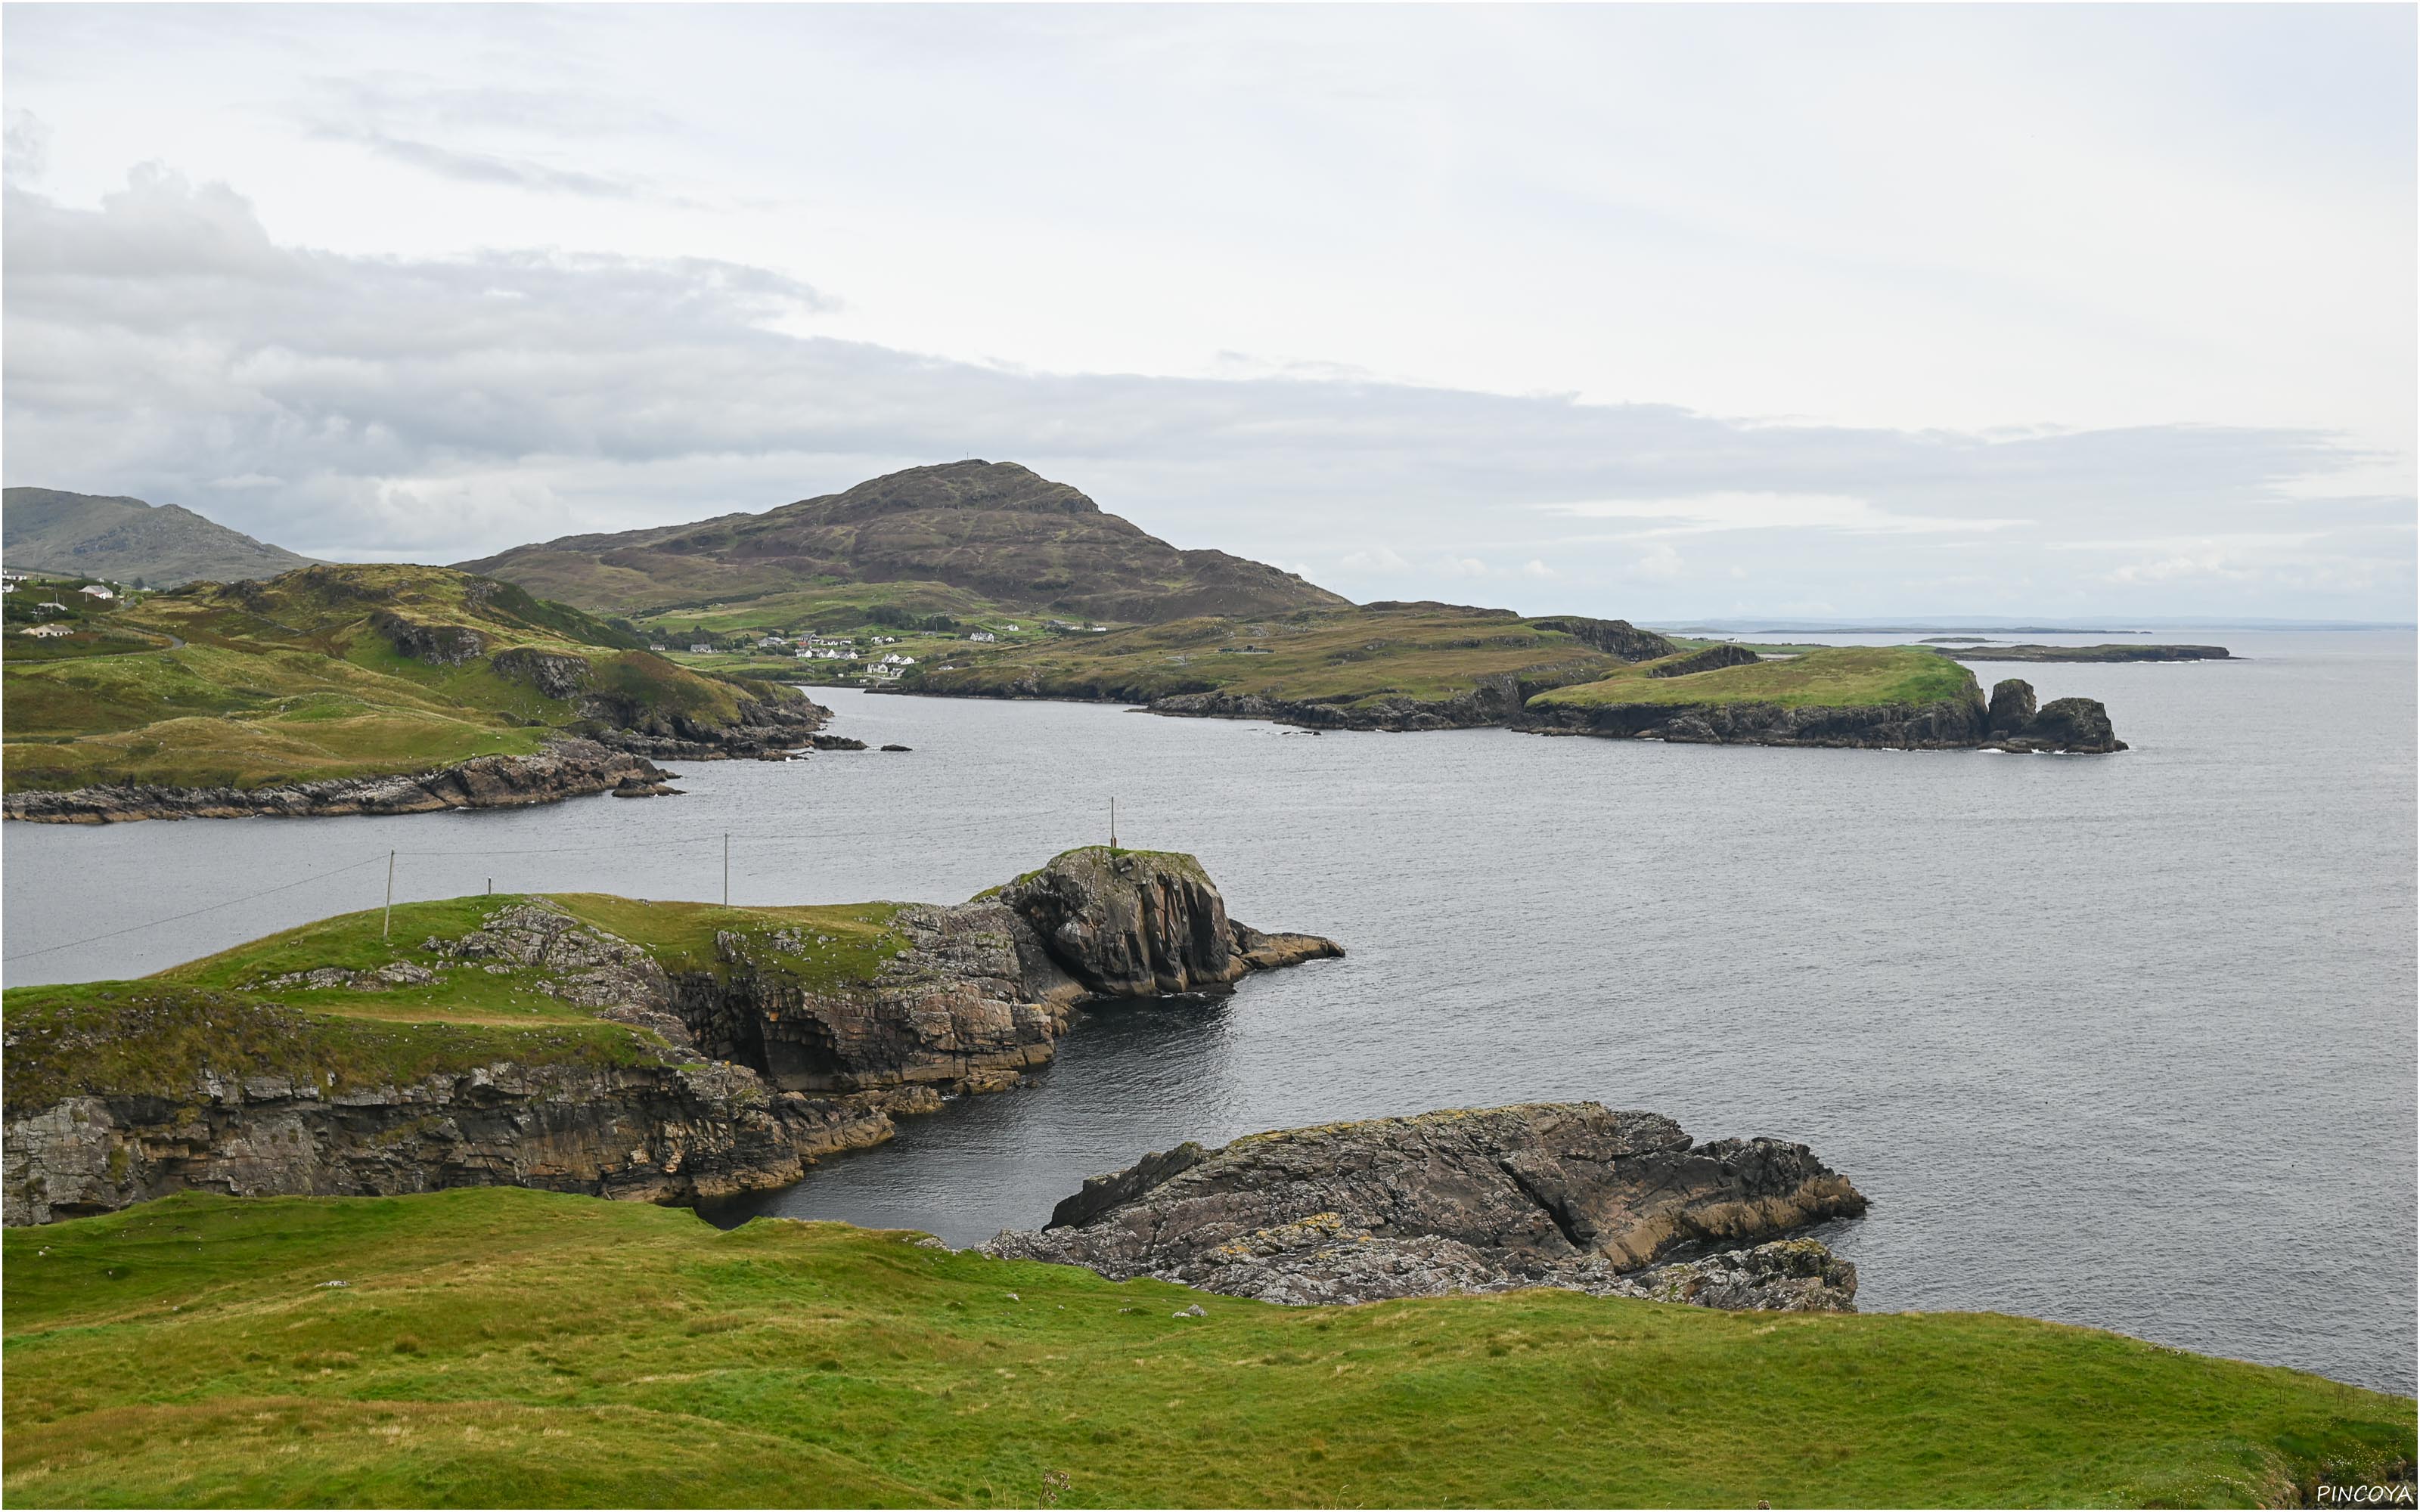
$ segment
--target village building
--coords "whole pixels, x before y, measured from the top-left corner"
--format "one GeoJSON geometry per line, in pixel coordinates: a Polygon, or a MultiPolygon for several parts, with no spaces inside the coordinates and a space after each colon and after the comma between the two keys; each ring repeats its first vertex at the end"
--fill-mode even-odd
{"type": "Polygon", "coordinates": [[[689,649],[691,654],[710,654],[715,651],[715,647],[709,643],[702,642],[691,643],[689,649]]]}
{"type": "Polygon", "coordinates": [[[45,639],[68,636],[73,632],[69,626],[56,625],[43,625],[31,627],[24,632],[27,636],[45,639]]]}
{"type": "Polygon", "coordinates": [[[87,584],[79,591],[83,594],[104,601],[114,599],[116,595],[111,589],[99,584],[87,584]]]}
{"type": "Polygon", "coordinates": [[[992,642],[997,640],[997,636],[991,632],[983,630],[976,630],[969,635],[968,640],[976,642],[992,642]]]}

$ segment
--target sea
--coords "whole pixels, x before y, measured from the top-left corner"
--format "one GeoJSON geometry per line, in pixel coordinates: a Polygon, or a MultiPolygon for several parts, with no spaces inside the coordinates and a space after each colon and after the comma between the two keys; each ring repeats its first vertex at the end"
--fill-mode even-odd
{"type": "Polygon", "coordinates": [[[881,1148],[829,1160],[799,1184],[709,1213],[725,1225],[762,1213],[928,1230],[959,1246],[1043,1221],[1082,1179],[1181,1143],[1321,1121],[1523,1101],[1584,1099],[1668,1114],[1698,1137],[1768,1135],[1807,1143],[1871,1198],[1870,1214],[1821,1235],[1859,1267],[1863,1310],[1985,1310],[2036,1316],[2410,1394],[2415,1387],[2415,637],[2410,632],[2203,632],[2240,659],[2182,664],[1974,666],[1978,677],[2103,699],[2131,750],[2109,758],[1703,747],[1473,732],[1313,734],[1262,723],[1162,718],[1103,704],[954,701],[818,689],[838,733],[911,751],[824,752],[796,763],[677,763],[683,797],[392,818],[153,822],[96,828],[8,825],[3,838],[7,984],[136,976],[327,914],[396,899],[572,889],[752,903],[963,899],[1080,843],[1120,842],[1200,856],[1241,920],[1337,938],[1348,956],[1249,979],[1231,995],[1111,1007],[1090,1015],[1029,1088],[954,1101],[881,1148]]]}

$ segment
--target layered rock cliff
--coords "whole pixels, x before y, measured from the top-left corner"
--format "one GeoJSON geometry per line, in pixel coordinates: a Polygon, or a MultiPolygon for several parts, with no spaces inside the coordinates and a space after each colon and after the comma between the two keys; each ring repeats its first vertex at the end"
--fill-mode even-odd
{"type": "Polygon", "coordinates": [[[298,963],[289,936],[265,943],[256,970],[240,950],[209,962],[210,980],[142,982],[136,1008],[122,991],[44,988],[40,1013],[12,995],[8,1053],[7,1223],[103,1211],[176,1190],[360,1195],[502,1182],[677,1203],[795,1181],[817,1155],[890,1137],[892,1115],[938,1109],[944,1094],[1001,1090],[1045,1063],[1085,1004],[1222,987],[1248,972],[1342,952],[1317,936],[1265,934],[1228,918],[1220,893],[1189,856],[1080,849],[965,905],[866,904],[842,924],[814,911],[714,911],[703,944],[687,932],[699,906],[616,904],[617,918],[684,909],[665,939],[615,932],[572,907],[582,900],[500,899],[466,932],[427,936],[378,964],[298,963]],[[503,991],[628,1027],[633,1038],[611,1057],[534,1030],[528,1057],[466,1061],[446,1044],[447,1018],[503,991]],[[389,1064],[424,1068],[402,1076],[339,1075],[366,1003],[389,1064]]]}
{"type": "Polygon", "coordinates": [[[1968,698],[1928,702],[1793,706],[1766,702],[1546,704],[1528,706],[1512,727],[1531,733],[1646,738],[1683,744],[1732,744],[1905,749],[1971,749],[1987,742],[1985,709],[1968,698]]]}
{"type": "Polygon", "coordinates": [[[1694,1142],[1668,1118],[1570,1103],[1452,1111],[1262,1134],[1210,1150],[1191,1142],[1082,1185],[1038,1232],[1005,1231],[985,1248],[996,1255],[1084,1265],[1114,1279],[1148,1274],[1233,1295],[1292,1303],[1340,1302],[1542,1286],[1733,1306],[1849,1310],[1855,1273],[1811,1240],[1773,1242],[1819,1221],[1863,1214],[1867,1199],[1802,1145],[1766,1139],[1694,1142]]]}
{"type": "Polygon", "coordinates": [[[47,823],[104,824],[146,819],[382,815],[540,804],[616,790],[659,791],[669,775],[644,757],[586,739],[558,741],[535,755],[480,757],[457,765],[418,774],[334,779],[245,789],[106,785],[61,792],[28,791],[7,795],[0,810],[8,819],[47,823]]]}

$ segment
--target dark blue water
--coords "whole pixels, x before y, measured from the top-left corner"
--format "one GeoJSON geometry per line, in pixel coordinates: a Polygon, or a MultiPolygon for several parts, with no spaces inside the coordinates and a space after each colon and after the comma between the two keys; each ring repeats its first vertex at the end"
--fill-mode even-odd
{"type": "Polygon", "coordinates": [[[1244,920],[1340,938],[1351,957],[1251,980],[1230,998],[1104,1012],[1069,1040],[1037,1088],[956,1103],[882,1149],[835,1160],[759,1211],[927,1228],[961,1243],[1038,1221],[1082,1178],[1177,1142],[1327,1119],[1527,1099],[1586,1098],[1669,1113],[1698,1136],[1764,1134],[1807,1141],[1875,1200],[1835,1242],[1860,1265],[1865,1308],[1980,1308],[2050,1317],[2408,1392],[2414,1387],[2414,638],[2402,634],[2214,635],[2255,659],[2216,665],[1977,668],[2106,700],[2133,751],[2110,759],[1690,748],[1474,733],[1311,736],[1251,724],[1159,719],[1106,707],[832,695],[843,733],[916,747],[787,764],[693,764],[684,799],[398,819],[8,827],[6,912],[9,983],[141,972],[380,896],[387,847],[399,847],[398,896],[587,887],[660,897],[718,897],[728,830],[735,902],[958,899],[1102,833],[1113,792],[1125,843],[1200,854],[1244,920]],[[29,953],[349,865],[325,882],[68,949],[29,953]]]}

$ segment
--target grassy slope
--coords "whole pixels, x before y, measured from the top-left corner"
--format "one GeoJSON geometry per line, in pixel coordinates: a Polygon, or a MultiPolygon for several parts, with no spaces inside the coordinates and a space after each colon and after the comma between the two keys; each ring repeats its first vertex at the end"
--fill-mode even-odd
{"type": "Polygon", "coordinates": [[[1552,689],[1530,701],[1537,705],[1659,704],[1769,702],[1786,706],[1918,703],[1977,697],[1974,676],[1958,663],[1927,650],[1906,647],[1836,647],[1816,649],[1796,657],[1667,678],[1650,676],[1657,662],[1624,665],[1601,680],[1552,689]]]}
{"type": "Polygon", "coordinates": [[[999,694],[1030,675],[1045,697],[1139,700],[1217,689],[1299,702],[1352,703],[1392,695],[1439,701],[1471,689],[1480,676],[1509,673],[1543,686],[1603,675],[1622,663],[1559,631],[1542,630],[1523,620],[1438,609],[1311,611],[1257,620],[1193,619],[1149,626],[1054,638],[1036,645],[954,654],[959,671],[919,669],[902,685],[923,691],[999,694]]]}
{"type": "Polygon", "coordinates": [[[760,964],[818,990],[870,979],[906,942],[892,925],[897,903],[742,908],[566,893],[548,900],[503,894],[396,905],[390,937],[378,909],[339,916],[277,933],[140,980],[8,989],[6,1100],[15,1108],[39,1108],[71,1093],[190,1096],[201,1073],[307,1077],[338,1087],[397,1084],[493,1063],[619,1065],[659,1060],[659,1040],[549,995],[539,984],[553,974],[533,966],[490,973],[480,964],[451,964],[422,942],[462,937],[505,905],[551,900],[587,923],[646,948],[667,970],[722,970],[713,944],[719,932],[749,938],[760,964]],[[435,981],[376,990],[264,985],[272,978],[331,965],[362,974],[398,962],[434,970],[435,981]],[[773,937],[791,931],[808,949],[783,949],[773,937]]]}
{"type": "Polygon", "coordinates": [[[489,655],[514,648],[581,656],[592,665],[592,687],[714,723],[736,717],[740,689],[634,648],[633,638],[579,611],[443,569],[398,566],[318,568],[240,589],[147,597],[112,615],[84,622],[99,633],[177,637],[187,645],[146,654],[41,661],[11,656],[5,669],[8,787],[12,791],[110,783],[239,786],[422,770],[488,754],[525,754],[579,719],[574,705],[494,671],[487,656],[453,668],[404,656],[371,620],[381,611],[421,625],[470,626],[486,640],[489,655]]]}
{"type": "Polygon", "coordinates": [[[1763,1316],[1549,1292],[1293,1309],[924,1248],[845,1226],[760,1222],[721,1234],[685,1211],[507,1189],[474,1189],[383,1200],[170,1198],[118,1214],[8,1231],[5,1489],[10,1504],[1040,1504],[1050,1473],[1066,1476],[1061,1505],[1238,1504],[2246,1504],[2291,1497],[2318,1475],[2366,1479],[2413,1453],[2413,1404],[2291,1372],[2189,1355],[2106,1334],[1989,1315],[1763,1316]]]}

